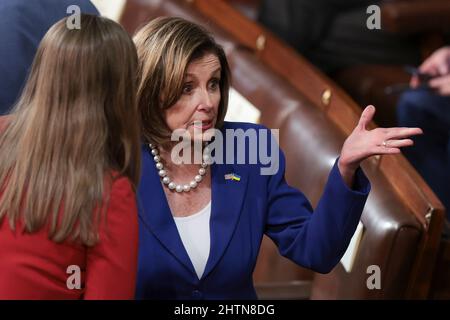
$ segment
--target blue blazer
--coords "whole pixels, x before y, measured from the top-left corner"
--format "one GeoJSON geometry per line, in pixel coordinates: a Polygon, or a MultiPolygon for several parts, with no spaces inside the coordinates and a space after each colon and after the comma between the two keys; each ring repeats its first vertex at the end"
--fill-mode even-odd
{"type": "Polygon", "coordinates": [[[41,40],[49,28],[56,22],[65,17],[70,16],[67,12],[67,8],[71,5],[78,5],[83,13],[93,14],[98,15],[99,13],[93,4],[88,0],[0,0],[0,74],[2,78],[0,85],[0,115],[8,113],[20,94],[39,44],[41,40]]]}
{"type": "MultiPolygon", "coordinates": [[[[314,212],[309,202],[301,192],[287,184],[284,177],[286,160],[279,149],[279,171],[273,175],[260,175],[261,164],[214,164],[210,166],[212,176],[211,193],[212,198],[210,227],[211,243],[210,253],[203,276],[199,279],[184,247],[171,213],[149,147],[143,146],[143,163],[141,183],[138,190],[140,234],[136,299],[257,299],[253,284],[252,277],[263,235],[268,235],[277,245],[281,254],[300,265],[322,273],[329,273],[342,257],[357,226],[371,185],[360,168],[356,174],[354,188],[350,190],[344,182],[335,163],[331,171],[323,194],[314,212]],[[240,181],[226,180],[223,175],[234,173],[241,177],[240,181]]],[[[263,129],[260,125],[226,122],[222,129],[263,129]]]]}

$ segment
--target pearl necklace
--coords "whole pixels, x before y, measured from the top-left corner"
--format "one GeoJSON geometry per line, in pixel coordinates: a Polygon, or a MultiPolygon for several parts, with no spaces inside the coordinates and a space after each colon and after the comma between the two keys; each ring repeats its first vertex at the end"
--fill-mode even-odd
{"type": "MultiPolygon", "coordinates": [[[[165,170],[160,157],[158,148],[152,144],[148,144],[151,149],[151,153],[156,164],[156,168],[158,169],[158,173],[162,180],[163,184],[169,188],[170,190],[174,190],[179,193],[184,192],[188,192],[193,189],[195,189],[198,185],[203,179],[203,177],[206,173],[206,169],[208,165],[208,162],[210,158],[209,155],[205,154],[202,156],[203,160],[200,168],[198,171],[198,175],[196,175],[192,181],[188,184],[180,185],[182,184],[177,184],[170,179],[167,174],[167,171],[165,170]]],[[[205,151],[208,151],[207,148],[206,146],[205,151]]]]}

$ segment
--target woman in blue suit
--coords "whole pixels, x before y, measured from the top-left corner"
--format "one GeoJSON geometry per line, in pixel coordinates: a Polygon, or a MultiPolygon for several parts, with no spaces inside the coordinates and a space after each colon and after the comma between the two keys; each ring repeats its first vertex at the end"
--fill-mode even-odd
{"type": "Polygon", "coordinates": [[[326,274],[340,261],[356,228],[371,186],[359,166],[362,160],[376,154],[394,154],[400,152],[399,148],[413,143],[409,136],[422,133],[420,129],[400,128],[365,130],[376,109],[370,105],[364,110],[358,125],[346,141],[340,155],[332,169],[322,197],[314,211],[303,194],[287,184],[284,177],[285,159],[265,127],[253,124],[225,122],[230,75],[224,51],[205,30],[195,24],[179,18],[159,18],[144,26],[134,37],[140,61],[140,78],[138,98],[142,118],[144,139],[141,183],[138,192],[140,207],[140,242],[136,296],[139,299],[255,299],[256,295],[252,281],[252,276],[263,235],[268,235],[277,245],[282,255],[303,266],[326,274]],[[269,169],[266,161],[255,160],[255,155],[267,155],[272,161],[269,169]]]}

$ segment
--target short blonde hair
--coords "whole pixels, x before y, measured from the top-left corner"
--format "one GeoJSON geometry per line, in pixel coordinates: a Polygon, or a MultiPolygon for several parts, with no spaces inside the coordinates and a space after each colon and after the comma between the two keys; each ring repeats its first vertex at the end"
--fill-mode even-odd
{"type": "Polygon", "coordinates": [[[171,132],[166,123],[163,111],[169,108],[179,100],[182,94],[183,82],[188,65],[193,61],[209,53],[216,55],[221,65],[221,75],[219,84],[221,96],[216,127],[220,128],[223,124],[228,105],[228,95],[231,79],[229,67],[223,48],[217,44],[211,34],[199,25],[180,18],[172,17],[161,17],[153,20],[137,32],[133,39],[137,48],[139,64],[138,71],[139,79],[137,99],[143,127],[142,131],[145,142],[163,145],[170,141],[171,132]]]}

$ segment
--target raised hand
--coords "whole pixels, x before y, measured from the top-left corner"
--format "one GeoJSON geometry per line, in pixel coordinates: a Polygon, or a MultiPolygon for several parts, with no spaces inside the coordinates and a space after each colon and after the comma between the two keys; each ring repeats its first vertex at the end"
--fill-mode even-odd
{"type": "Polygon", "coordinates": [[[409,137],[423,133],[420,128],[377,128],[369,131],[367,128],[375,113],[375,106],[369,105],[363,110],[358,124],[350,135],[346,139],[342,149],[338,163],[339,170],[347,185],[350,186],[353,184],[353,177],[356,170],[362,161],[371,156],[387,154],[397,154],[401,152],[400,148],[414,145],[413,142],[409,137]]]}

